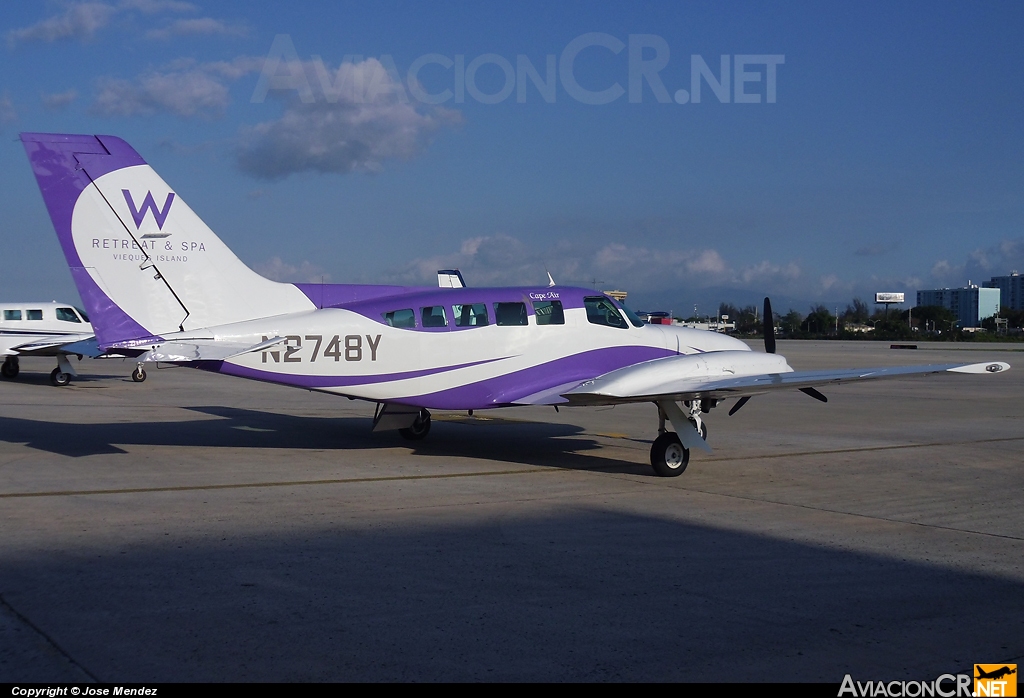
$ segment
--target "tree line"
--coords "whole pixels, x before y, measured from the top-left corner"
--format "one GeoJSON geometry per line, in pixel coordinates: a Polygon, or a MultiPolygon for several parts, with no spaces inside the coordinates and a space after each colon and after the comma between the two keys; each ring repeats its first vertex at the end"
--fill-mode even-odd
{"type": "MultiPolygon", "coordinates": [[[[855,298],[842,310],[829,308],[822,304],[812,305],[807,315],[791,308],[784,314],[774,313],[773,322],[779,337],[800,338],[880,339],[888,340],[913,339],[965,340],[974,338],[981,339],[973,333],[965,333],[957,325],[956,315],[949,309],[939,306],[920,306],[905,310],[872,310],[867,302],[860,298],[855,298]]],[[[727,315],[735,324],[738,335],[759,336],[763,333],[763,319],[757,306],[738,307],[728,303],[720,303],[718,316],[727,315]]],[[[1007,329],[1014,335],[1019,336],[1024,325],[1024,311],[1003,309],[998,316],[1007,320],[1007,329]]],[[[981,322],[990,337],[996,328],[995,318],[987,318],[981,322]]]]}

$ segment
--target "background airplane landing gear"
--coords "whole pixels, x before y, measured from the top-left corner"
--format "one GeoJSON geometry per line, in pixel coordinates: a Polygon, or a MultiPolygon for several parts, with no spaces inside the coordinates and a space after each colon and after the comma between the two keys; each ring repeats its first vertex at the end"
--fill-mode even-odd
{"type": "Polygon", "coordinates": [[[430,430],[431,424],[431,417],[429,411],[425,409],[421,409],[419,414],[413,424],[409,428],[399,429],[400,436],[408,440],[420,440],[426,437],[430,430]]]}
{"type": "Polygon", "coordinates": [[[657,474],[663,477],[673,477],[681,475],[687,467],[689,459],[689,450],[683,446],[678,436],[673,432],[666,432],[659,435],[652,445],[650,457],[652,466],[657,474]]]}
{"type": "Polygon", "coordinates": [[[9,356],[4,361],[2,367],[0,369],[0,373],[4,378],[11,379],[16,378],[20,371],[19,361],[17,357],[9,356]]]}
{"type": "Polygon", "coordinates": [[[147,375],[142,364],[139,364],[136,369],[132,372],[131,377],[134,382],[145,382],[147,375]]]}
{"type": "Polygon", "coordinates": [[[60,367],[57,367],[51,372],[50,377],[52,384],[57,387],[67,386],[71,381],[71,375],[62,371],[60,367]]]}

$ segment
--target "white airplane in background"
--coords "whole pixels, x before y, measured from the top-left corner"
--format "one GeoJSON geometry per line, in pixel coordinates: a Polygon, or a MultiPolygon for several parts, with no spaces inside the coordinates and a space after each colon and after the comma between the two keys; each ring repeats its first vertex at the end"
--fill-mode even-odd
{"type": "Polygon", "coordinates": [[[52,302],[0,303],[0,354],[4,359],[0,374],[6,379],[15,379],[20,371],[19,356],[52,356],[57,358],[58,365],[49,376],[55,386],[66,386],[77,373],[68,359],[71,355],[95,357],[102,354],[95,341],[93,330],[86,314],[71,304],[52,302]]]}
{"type": "Polygon", "coordinates": [[[100,349],[146,362],[159,361],[375,402],[374,429],[398,429],[407,439],[423,439],[430,429],[430,409],[473,410],[520,405],[607,405],[648,401],[658,406],[659,434],[651,449],[651,464],[658,475],[677,476],[687,467],[691,448],[708,449],[703,415],[727,398],[738,398],[731,415],[752,396],[779,390],[798,390],[824,401],[816,387],[835,383],[930,373],[985,374],[1006,371],[1010,365],[1000,362],[796,372],[776,352],[771,310],[766,298],[766,353],[751,351],[745,343],[718,333],[642,322],[615,300],[589,289],[553,285],[504,288],[469,288],[448,269],[438,275],[443,288],[331,284],[286,284],[267,280],[246,267],[127,143],[113,136],[23,133],[21,138],[81,297],[91,317],[100,349]]]}

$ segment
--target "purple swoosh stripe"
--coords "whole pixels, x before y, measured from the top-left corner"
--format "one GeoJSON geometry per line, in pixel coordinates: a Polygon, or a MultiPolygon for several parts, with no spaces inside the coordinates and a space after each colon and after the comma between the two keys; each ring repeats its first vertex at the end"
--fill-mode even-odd
{"type": "Polygon", "coordinates": [[[71,224],[74,207],[81,193],[95,179],[115,170],[146,163],[132,147],[117,137],[84,135],[23,133],[21,138],[73,277],[86,310],[90,316],[99,343],[103,348],[122,340],[148,336],[152,334],[129,316],[102,291],[83,266],[72,237],[71,224]]]}
{"type": "Polygon", "coordinates": [[[592,350],[493,378],[442,391],[398,399],[393,402],[437,409],[482,409],[510,404],[521,398],[573,381],[583,382],[614,370],[645,361],[676,355],[675,351],[654,347],[623,346],[592,350]]]}
{"type": "Polygon", "coordinates": [[[387,374],[379,374],[363,376],[319,376],[284,374],[245,367],[223,362],[217,371],[224,374],[270,382],[309,388],[350,387],[424,377],[502,360],[506,357],[478,361],[436,368],[387,374]]]}
{"type": "MultiPolygon", "coordinates": [[[[558,359],[536,366],[438,392],[396,398],[387,401],[429,408],[462,410],[487,408],[507,405],[523,397],[573,381],[584,381],[616,369],[653,359],[676,355],[675,351],[653,347],[621,346],[593,350],[558,359]]],[[[238,366],[222,362],[212,362],[208,369],[229,375],[306,388],[346,387],[421,377],[500,360],[492,359],[436,369],[359,377],[322,377],[281,374],[238,366]]]]}

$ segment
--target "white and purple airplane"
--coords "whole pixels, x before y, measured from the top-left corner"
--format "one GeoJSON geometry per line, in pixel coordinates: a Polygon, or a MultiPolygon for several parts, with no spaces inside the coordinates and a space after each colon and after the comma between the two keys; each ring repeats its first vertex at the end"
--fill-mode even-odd
{"type": "Polygon", "coordinates": [[[779,390],[798,390],[824,401],[815,386],[928,373],[986,374],[1006,371],[1010,365],[1000,362],[797,372],[776,352],[770,305],[765,301],[765,353],[751,351],[742,341],[714,332],[643,323],[619,302],[590,289],[551,285],[502,288],[428,287],[278,283],[262,277],[243,264],[126,141],[110,136],[23,133],[21,138],[101,350],[152,362],[168,362],[225,374],[376,402],[374,429],[397,429],[407,439],[422,439],[430,431],[430,409],[468,411],[520,405],[575,406],[649,402],[657,405],[659,435],[651,446],[651,464],[658,475],[677,476],[687,467],[691,448],[709,450],[702,416],[725,399],[737,398],[730,415],[752,396],[779,390]]]}

